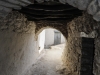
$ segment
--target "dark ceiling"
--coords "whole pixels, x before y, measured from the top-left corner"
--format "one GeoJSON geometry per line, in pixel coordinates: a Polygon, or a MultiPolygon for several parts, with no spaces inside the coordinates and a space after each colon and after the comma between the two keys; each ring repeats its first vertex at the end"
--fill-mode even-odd
{"type": "Polygon", "coordinates": [[[54,1],[56,2],[46,2],[40,3],[34,2],[34,4],[29,5],[25,7],[21,7],[23,8],[18,12],[20,12],[26,15],[27,19],[31,21],[38,21],[42,20],[53,21],[57,21],[61,20],[59,21],[64,20],[69,21],[75,18],[76,17],[80,16],[81,14],[82,16],[82,11],[70,5],[66,4],[62,4],[58,2],[54,1]]]}

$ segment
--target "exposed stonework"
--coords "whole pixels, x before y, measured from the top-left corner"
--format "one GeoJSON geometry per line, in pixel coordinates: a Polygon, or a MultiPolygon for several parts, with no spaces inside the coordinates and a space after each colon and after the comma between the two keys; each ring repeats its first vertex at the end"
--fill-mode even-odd
{"type": "Polygon", "coordinates": [[[24,74],[30,67],[34,62],[35,64],[36,58],[37,58],[39,54],[37,48],[37,40],[36,42],[34,37],[35,35],[35,24],[36,23],[32,22],[27,21],[27,20],[24,15],[23,15],[18,12],[12,12],[4,19],[0,19],[0,46],[1,44],[0,51],[0,75],[24,75],[24,74]]]}
{"type": "Polygon", "coordinates": [[[81,55],[81,41],[80,32],[84,32],[88,34],[92,32],[93,31],[95,27],[93,27],[93,24],[97,25],[97,22],[95,21],[91,18],[93,16],[91,16],[86,13],[83,14],[83,15],[77,18],[76,18],[69,23],[67,24],[68,36],[67,41],[67,45],[64,51],[63,56],[63,60],[64,64],[66,67],[65,73],[66,71],[65,75],[67,74],[70,75],[79,75],[80,73],[80,65],[81,59],[80,61],[81,55]]]}
{"type": "Polygon", "coordinates": [[[63,58],[64,66],[66,66],[65,75],[68,75],[66,74],[71,75],[79,75],[80,67],[80,63],[81,49],[81,38],[79,36],[79,31],[78,31],[76,26],[74,26],[76,25],[72,23],[68,25],[68,30],[67,28],[68,32],[67,45],[65,48],[64,52],[63,53],[63,58]]]}
{"type": "Polygon", "coordinates": [[[68,22],[62,21],[60,22],[56,21],[58,22],[45,21],[39,21],[41,22],[36,22],[36,31],[35,29],[36,37],[43,29],[48,28],[53,28],[58,30],[63,34],[66,39],[68,35],[66,34],[68,34],[67,31],[66,27],[67,23],[68,22]]]}
{"type": "Polygon", "coordinates": [[[20,13],[16,11],[14,11],[10,13],[9,14],[5,19],[1,18],[0,19],[0,31],[7,30],[20,33],[33,33],[31,32],[35,33],[33,32],[35,29],[35,23],[31,21],[28,21],[23,14],[20,13]]]}
{"type": "Polygon", "coordinates": [[[95,38],[95,50],[94,65],[94,73],[95,75],[99,75],[100,73],[100,59],[99,61],[100,57],[99,43],[100,39],[99,41],[100,37],[99,38],[100,34],[100,23],[95,21],[96,20],[93,20],[92,16],[86,13],[83,14],[83,15],[77,18],[76,18],[69,23],[67,24],[65,23],[63,27],[63,24],[60,28],[57,24],[45,22],[41,22],[38,24],[37,22],[36,33],[40,33],[38,31],[42,28],[44,29],[46,27],[52,27],[57,29],[63,33],[64,32],[64,36],[67,35],[66,40],[67,38],[67,44],[63,53],[63,57],[62,55],[63,61],[64,63],[63,68],[62,70],[66,72],[63,74],[67,75],[65,74],[72,75],[79,75],[80,73],[80,65],[81,59],[80,61],[81,55],[81,38],[80,34],[81,32],[85,32],[87,35],[87,37],[94,38],[95,38]],[[65,32],[63,31],[66,31],[66,34],[65,32]],[[65,27],[66,25],[66,29],[65,27]]]}
{"type": "MultiPolygon", "coordinates": [[[[99,66],[100,62],[100,59],[99,61],[100,57],[100,47],[99,46],[100,42],[99,44],[100,38],[100,22],[97,22],[92,19],[91,16],[87,15],[89,14],[84,14],[86,15],[83,15],[83,17],[79,17],[79,18],[73,20],[72,22],[74,22],[73,25],[75,24],[75,26],[79,25],[79,28],[78,26],[79,31],[87,33],[91,33],[91,31],[94,31],[95,33],[95,38],[94,36],[95,40],[95,51],[94,64],[94,75],[99,75],[100,73],[100,64],[99,66]]],[[[74,33],[76,31],[75,29],[74,33]]],[[[70,22],[70,24],[71,24],[71,23],[70,22]]],[[[75,27],[74,26],[74,28],[75,28],[75,27]]],[[[69,33],[69,32],[68,31],[68,33],[69,33]]],[[[92,39],[92,36],[91,37],[92,39]]],[[[75,42],[75,44],[76,44],[76,43],[75,42]]],[[[65,51],[65,53],[66,53],[66,52],[65,51]]]]}
{"type": "Polygon", "coordinates": [[[94,74],[96,75],[100,75],[100,22],[98,22],[98,26],[95,28],[97,28],[96,31],[95,44],[95,51],[94,64],[94,74]]]}
{"type": "Polygon", "coordinates": [[[95,28],[94,26],[93,28],[93,24],[94,24],[98,25],[96,24],[98,23],[91,18],[93,17],[88,14],[84,12],[83,15],[77,18],[76,18],[69,23],[68,24],[65,22],[49,22],[43,21],[36,23],[37,25],[36,30],[35,32],[37,36],[41,31],[42,30],[46,28],[44,27],[51,27],[56,29],[62,32],[62,34],[66,37],[67,41],[66,43],[67,45],[65,48],[64,53],[63,51],[63,55],[62,59],[63,57],[64,66],[66,66],[65,75],[68,74],[75,75],[79,75],[80,73],[80,64],[81,60],[80,62],[81,54],[81,41],[80,32],[84,32],[88,34],[92,32],[95,28]]]}

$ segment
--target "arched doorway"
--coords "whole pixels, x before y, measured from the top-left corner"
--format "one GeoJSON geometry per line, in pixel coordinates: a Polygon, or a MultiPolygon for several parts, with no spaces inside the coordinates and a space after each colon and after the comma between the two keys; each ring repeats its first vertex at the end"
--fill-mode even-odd
{"type": "Polygon", "coordinates": [[[61,32],[55,29],[49,28],[45,29],[38,35],[39,51],[41,51],[43,49],[47,49],[51,48],[51,46],[62,44],[66,43],[65,42],[65,38],[61,32]]]}
{"type": "Polygon", "coordinates": [[[37,61],[29,71],[31,72],[29,73],[28,71],[26,75],[32,75],[30,74],[39,75],[59,75],[62,73],[59,71],[62,65],[63,65],[62,60],[62,56],[64,49],[66,42],[65,44],[66,40],[65,37],[63,35],[60,31],[55,29],[56,28],[47,27],[45,27],[41,29],[38,31],[37,42],[38,40],[39,51],[40,55],[37,61]],[[55,44],[56,38],[58,42],[59,39],[60,42],[55,44]],[[57,34],[55,32],[56,30],[57,34]],[[54,36],[58,35],[57,36],[57,37],[54,36]],[[61,38],[58,38],[59,37],[61,38]]]}

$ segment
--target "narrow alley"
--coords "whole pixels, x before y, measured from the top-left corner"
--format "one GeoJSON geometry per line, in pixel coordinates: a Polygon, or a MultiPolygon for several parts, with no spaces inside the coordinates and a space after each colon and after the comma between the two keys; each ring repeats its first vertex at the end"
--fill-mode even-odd
{"type": "Polygon", "coordinates": [[[0,75],[100,75],[100,9],[100,0],[0,0],[0,75]],[[64,45],[65,42],[66,45],[64,45]]]}
{"type": "Polygon", "coordinates": [[[52,46],[51,49],[46,49],[42,52],[40,56],[42,58],[39,58],[37,62],[35,63],[37,64],[32,65],[31,69],[27,71],[29,72],[26,73],[26,75],[61,75],[61,73],[57,71],[61,68],[60,67],[62,64],[61,56],[63,51],[63,47],[65,47],[65,45],[64,44],[60,44],[62,45],[52,46]]]}

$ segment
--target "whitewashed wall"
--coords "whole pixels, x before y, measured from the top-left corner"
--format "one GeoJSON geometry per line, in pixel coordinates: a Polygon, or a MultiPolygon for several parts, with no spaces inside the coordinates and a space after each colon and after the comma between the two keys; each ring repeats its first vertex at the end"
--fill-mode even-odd
{"type": "Polygon", "coordinates": [[[62,44],[65,43],[65,36],[64,38],[63,34],[61,34],[61,42],[62,44]]]}
{"type": "Polygon", "coordinates": [[[45,39],[45,30],[43,30],[38,36],[38,43],[39,49],[39,53],[44,49],[45,39]]]}
{"type": "MultiPolygon", "coordinates": [[[[53,45],[54,45],[54,31],[55,29],[48,28],[50,29],[46,29],[41,32],[38,37],[39,45],[40,49],[39,47],[39,50],[43,50],[45,48],[43,47],[48,48],[53,45]]],[[[63,35],[61,33],[61,43],[65,43],[65,39],[63,35]]]]}
{"type": "Polygon", "coordinates": [[[0,19],[0,75],[24,75],[27,70],[36,62],[36,58],[37,59],[39,54],[37,48],[37,41],[35,39],[35,28],[36,26],[34,22],[28,21],[27,20],[25,17],[25,16],[18,12],[12,12],[4,19],[0,19]]]}
{"type": "Polygon", "coordinates": [[[47,48],[52,45],[54,44],[54,29],[50,29],[52,28],[48,29],[45,29],[46,33],[45,31],[45,47],[47,48]]]}

